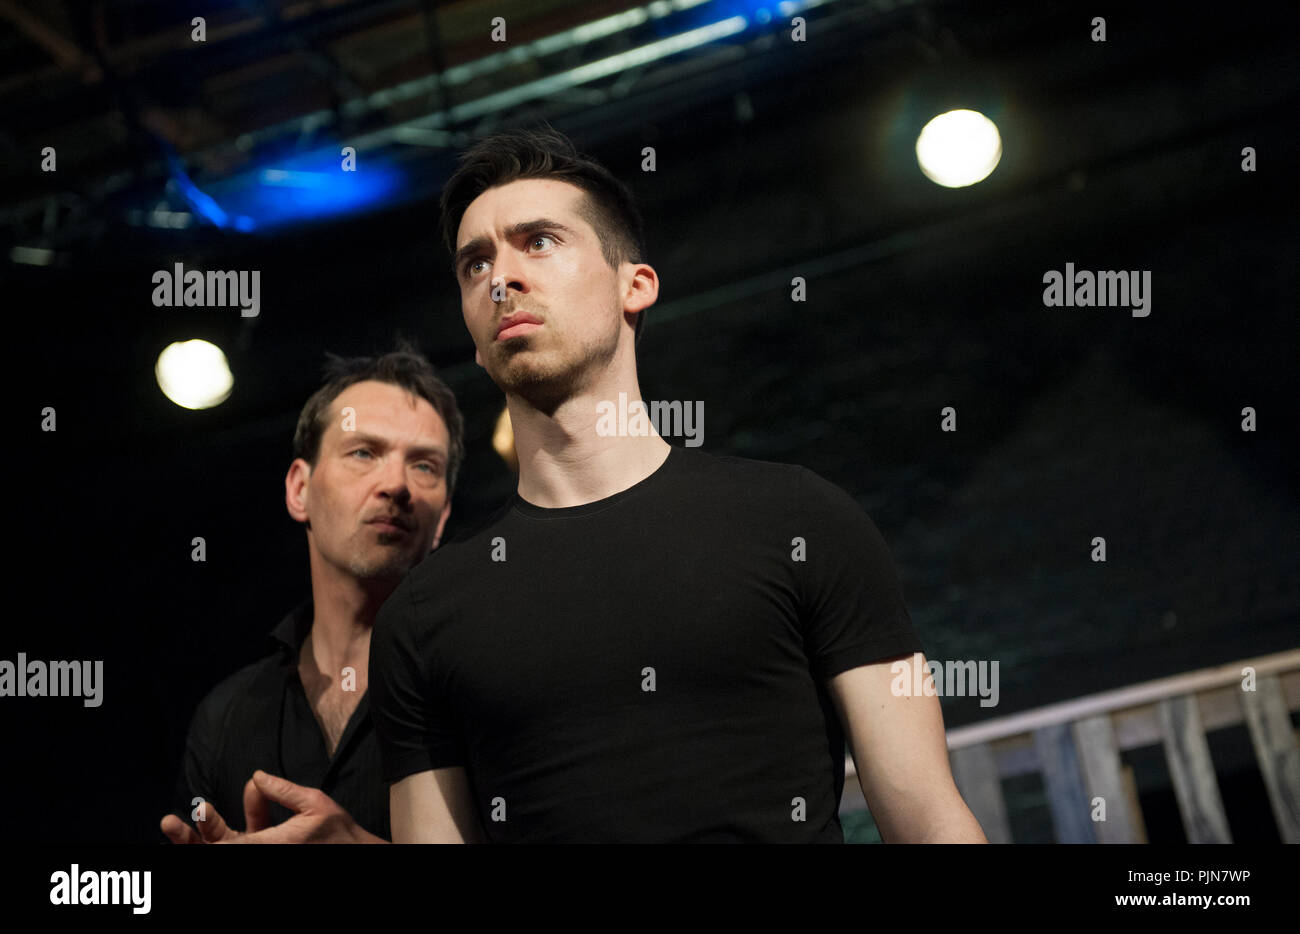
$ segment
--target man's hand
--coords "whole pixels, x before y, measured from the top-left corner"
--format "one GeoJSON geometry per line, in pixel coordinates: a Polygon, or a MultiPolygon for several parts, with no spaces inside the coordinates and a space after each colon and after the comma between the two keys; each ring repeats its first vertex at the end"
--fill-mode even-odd
{"type": "MultiPolygon", "coordinates": [[[[173,813],[164,816],[160,824],[162,830],[174,844],[193,844],[235,842],[235,838],[243,836],[243,832],[236,831],[229,827],[211,803],[206,801],[199,805],[199,812],[203,819],[195,821],[199,832],[173,813]]],[[[245,810],[247,827],[254,828],[253,817],[248,811],[250,790],[253,785],[251,780],[245,788],[245,810]]],[[[263,817],[261,826],[265,826],[267,818],[263,817]]],[[[263,804],[262,809],[264,815],[266,809],[263,804]]]]}
{"type": "Polygon", "coordinates": [[[175,843],[384,843],[388,842],[362,829],[345,810],[319,789],[305,787],[258,770],[245,786],[243,800],[247,832],[231,830],[210,802],[204,804],[207,820],[196,822],[201,830],[197,833],[176,815],[167,815],[161,822],[162,831],[175,843]],[[278,826],[269,826],[269,804],[272,800],[295,812],[293,816],[278,826]]]}

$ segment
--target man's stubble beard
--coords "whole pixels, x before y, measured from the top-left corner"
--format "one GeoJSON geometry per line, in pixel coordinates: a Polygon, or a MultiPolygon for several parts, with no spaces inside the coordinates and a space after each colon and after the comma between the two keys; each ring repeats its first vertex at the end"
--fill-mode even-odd
{"type": "Polygon", "coordinates": [[[575,356],[568,360],[556,359],[556,353],[531,354],[527,336],[508,340],[499,348],[493,348],[494,363],[488,374],[502,391],[509,395],[516,395],[544,414],[551,415],[568,399],[582,391],[589,382],[609,365],[617,350],[619,331],[615,326],[601,339],[577,349],[575,356]]]}
{"type": "Polygon", "coordinates": [[[384,545],[386,536],[380,535],[380,550],[376,553],[367,555],[364,547],[358,546],[351,550],[346,561],[346,569],[350,575],[360,580],[374,580],[399,581],[421,559],[422,555],[410,556],[404,551],[384,545]]]}

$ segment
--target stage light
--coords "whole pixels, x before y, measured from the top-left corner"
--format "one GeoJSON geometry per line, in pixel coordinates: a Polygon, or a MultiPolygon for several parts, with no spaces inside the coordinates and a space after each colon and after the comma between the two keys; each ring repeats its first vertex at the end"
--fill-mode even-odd
{"type": "Polygon", "coordinates": [[[222,403],[229,397],[233,384],[233,378],[225,356],[219,347],[205,340],[194,339],[168,345],[159,355],[155,368],[157,382],[166,397],[181,407],[195,410],[210,408],[222,403]]]}
{"type": "Polygon", "coordinates": [[[343,156],[341,146],[321,146],[313,150],[269,159],[258,166],[209,184],[208,190],[227,212],[245,220],[247,230],[267,231],[274,228],[356,214],[390,203],[403,193],[404,175],[377,152],[365,152],[353,163],[343,156]]]}
{"type": "Polygon", "coordinates": [[[996,167],[1002,155],[1000,135],[995,124],[982,114],[975,111],[962,109],[948,112],[935,117],[926,124],[919,135],[916,144],[917,159],[923,173],[937,184],[952,188],[969,186],[985,179],[996,167]]]}

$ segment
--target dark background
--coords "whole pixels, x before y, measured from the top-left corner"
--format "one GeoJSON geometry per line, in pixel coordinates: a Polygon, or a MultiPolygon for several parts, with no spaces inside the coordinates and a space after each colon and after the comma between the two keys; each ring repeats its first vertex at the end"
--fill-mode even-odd
{"type": "MultiPolygon", "coordinates": [[[[105,704],[92,710],[73,699],[3,698],[3,799],[13,803],[0,834],[11,839],[156,842],[190,713],[209,687],[259,654],[268,629],[310,590],[304,536],[283,510],[283,483],[297,411],[317,384],[323,352],[383,353],[399,334],[415,339],[456,391],[467,418],[467,451],[452,526],[477,518],[512,491],[514,478],[489,445],[503,398],[474,362],[438,229],[437,195],[458,151],[489,130],[547,119],[630,184],[641,203],[661,292],[638,351],[645,398],[705,401],[704,451],[804,464],[855,494],[888,541],[930,659],[999,659],[1002,703],[990,712],[971,697],[942,700],[947,726],[1297,645],[1296,374],[1296,17],[1290,4],[1238,3],[1227,9],[1156,4],[832,2],[807,10],[808,42],[791,44],[775,3],[714,3],[583,46],[529,57],[460,83],[427,78],[502,50],[488,40],[491,16],[506,16],[511,48],[637,5],[479,0],[450,4],[356,0],[335,5],[215,2],[19,3],[0,23],[0,266],[12,364],[10,608],[0,658],[104,659],[105,704]],[[196,219],[185,229],[156,229],[140,219],[156,207],[188,211],[169,158],[203,191],[237,191],[241,173],[295,151],[360,142],[359,171],[381,163],[403,174],[398,191],[368,211],[241,232],[196,219]],[[928,118],[958,105],[982,110],[999,124],[1005,155],[989,179],[968,189],[942,189],[921,176],[911,147],[928,118]],[[465,104],[730,13],[750,16],[745,32],[628,72],[477,113],[465,104]],[[201,335],[224,347],[237,382],[228,402],[210,411],[184,411],[159,393],[152,364],[167,343],[201,335]],[[234,308],[154,308],[150,275],[178,261],[190,268],[261,270],[261,316],[247,320],[234,308]],[[1153,285],[1149,318],[1118,308],[1044,308],[1042,275],[1069,262],[1081,269],[1150,269],[1153,285]],[[45,267],[14,261],[13,246],[48,249],[45,267]],[[188,40],[193,15],[208,17],[208,42],[188,40]],[[39,172],[41,147],[57,147],[58,172],[39,172]],[[1108,562],[1088,559],[1093,535],[1107,538],[1108,562]],[[38,431],[42,407],[57,409],[58,432],[38,431]],[[794,275],[807,279],[808,302],[789,301],[794,275]],[[957,409],[958,432],[939,431],[944,406],[957,409]],[[1241,432],[1242,407],[1257,409],[1259,431],[1241,432]],[[1092,17],[1107,18],[1107,42],[1090,41],[1092,17]],[[190,561],[192,537],[207,539],[207,562],[190,561]],[[656,147],[657,172],[640,171],[643,146],[656,147]],[[1258,172],[1241,171],[1242,147],[1257,149],[1258,172]]],[[[1277,839],[1242,728],[1210,736],[1235,841],[1277,839]]],[[[1183,839],[1162,759],[1156,748],[1124,754],[1137,769],[1151,841],[1183,839]]],[[[1052,839],[1040,786],[1007,787],[1017,841],[1052,839]]],[[[870,820],[847,820],[851,839],[872,839],[870,820]]]]}

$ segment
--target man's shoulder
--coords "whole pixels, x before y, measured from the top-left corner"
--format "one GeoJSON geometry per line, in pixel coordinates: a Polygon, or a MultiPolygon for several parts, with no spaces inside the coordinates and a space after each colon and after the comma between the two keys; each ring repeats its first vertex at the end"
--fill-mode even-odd
{"type": "Polygon", "coordinates": [[[758,477],[779,477],[790,478],[807,469],[799,465],[753,458],[737,455],[708,452],[698,448],[683,447],[679,449],[682,465],[688,471],[699,473],[717,473],[758,477]]]}
{"type": "Polygon", "coordinates": [[[805,478],[817,476],[813,472],[800,465],[727,454],[718,454],[690,448],[680,448],[679,476],[683,481],[713,488],[717,487],[734,490],[750,495],[755,492],[779,493],[791,495],[807,482],[805,478]]]}
{"type": "Polygon", "coordinates": [[[446,574],[463,575],[467,570],[467,563],[474,564],[482,557],[484,547],[490,548],[492,539],[509,519],[513,497],[479,518],[458,529],[409,571],[384,606],[396,601],[417,599],[425,586],[432,581],[444,580],[446,574]]]}
{"type": "Polygon", "coordinates": [[[240,668],[220,681],[206,693],[196,709],[195,721],[204,721],[211,725],[220,725],[234,704],[250,696],[261,675],[270,670],[277,664],[277,654],[272,652],[240,668]]]}
{"type": "MultiPolygon", "coordinates": [[[[273,710],[277,700],[266,688],[267,682],[259,676],[273,670],[277,663],[276,653],[270,653],[223,678],[202,697],[192,714],[186,735],[186,754],[180,779],[183,793],[178,801],[176,813],[185,814],[193,794],[210,797],[231,789],[222,785],[229,779],[229,772],[221,764],[245,760],[255,734],[250,728],[257,718],[273,710]]],[[[238,798],[227,798],[223,810],[238,798]]]]}
{"type": "Polygon", "coordinates": [[[845,488],[804,465],[763,460],[733,455],[712,454],[684,449],[690,452],[682,459],[681,478],[701,492],[705,498],[715,503],[743,505],[747,514],[767,503],[780,515],[791,517],[813,517],[820,520],[828,517],[850,522],[858,521],[863,508],[858,499],[845,488]]]}

